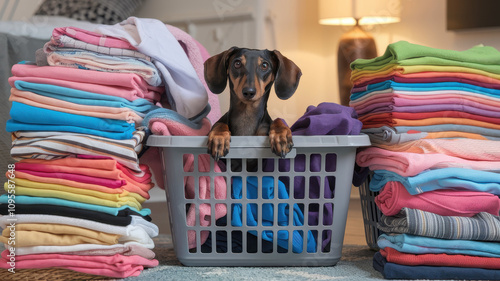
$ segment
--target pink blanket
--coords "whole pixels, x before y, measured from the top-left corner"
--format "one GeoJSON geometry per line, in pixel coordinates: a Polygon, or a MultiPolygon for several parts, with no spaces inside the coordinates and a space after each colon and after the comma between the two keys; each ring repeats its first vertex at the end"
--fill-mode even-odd
{"type": "MultiPolygon", "coordinates": [[[[154,134],[159,135],[184,136],[206,136],[211,128],[210,121],[206,118],[202,119],[202,125],[200,129],[194,129],[184,124],[168,119],[154,118],[149,121],[149,126],[154,134]]],[[[201,204],[198,206],[191,204],[187,214],[187,225],[191,226],[195,226],[196,220],[195,214],[198,207],[200,226],[206,226],[210,225],[211,219],[211,208],[209,204],[201,204]]],[[[214,189],[215,199],[226,199],[226,181],[221,177],[215,177],[214,182],[214,189]]],[[[210,177],[199,177],[199,195],[200,199],[210,199],[210,177]]],[[[141,161],[150,163],[159,160],[159,153],[158,148],[151,148],[141,157],[141,161]]],[[[201,155],[198,159],[198,168],[200,172],[210,172],[210,155],[201,155]]],[[[190,176],[189,180],[185,180],[185,188],[186,198],[194,198],[195,190],[195,185],[194,178],[190,176]]],[[[162,188],[166,188],[162,176],[164,172],[158,164],[151,167],[157,183],[162,188]]],[[[227,212],[225,204],[217,204],[215,208],[215,219],[225,216],[227,212]]],[[[193,170],[194,160],[194,155],[185,155],[184,164],[185,171],[193,170]]],[[[188,231],[188,239],[190,248],[196,247],[195,231],[188,231]]],[[[201,244],[205,242],[208,236],[208,232],[202,230],[201,235],[201,244]]],[[[214,171],[220,173],[221,169],[216,165],[214,171]]]]}
{"type": "Polygon", "coordinates": [[[463,216],[470,217],[480,212],[487,212],[498,217],[500,210],[500,198],[494,194],[483,192],[448,190],[439,190],[431,191],[416,195],[410,195],[404,186],[399,182],[391,181],[386,184],[381,191],[375,198],[375,202],[384,215],[389,216],[393,216],[399,213],[402,208],[406,207],[434,213],[443,216],[463,216]]]}
{"type": "MultiPolygon", "coordinates": [[[[193,203],[190,206],[186,216],[187,225],[192,226],[196,226],[196,213],[198,208],[199,216],[199,226],[210,226],[211,224],[212,213],[210,204],[199,204],[193,203]]],[[[209,176],[199,176],[199,199],[210,199],[211,179],[209,176]]],[[[223,177],[214,177],[214,199],[226,199],[226,183],[223,177]]],[[[187,199],[195,199],[195,177],[185,177],[185,195],[187,199]]],[[[200,172],[210,172],[210,157],[207,153],[199,156],[198,161],[198,168],[200,172]]],[[[219,219],[227,214],[227,209],[226,204],[215,204],[215,220],[219,219]]],[[[184,155],[184,170],[189,171],[193,170],[194,160],[194,155],[184,155]]],[[[189,248],[196,248],[196,232],[193,230],[188,230],[188,238],[189,248]]],[[[201,231],[200,234],[201,245],[205,242],[209,235],[209,231],[201,231]]],[[[220,173],[221,170],[217,164],[214,169],[216,173],[220,173]]]]}
{"type": "Polygon", "coordinates": [[[45,83],[87,91],[100,94],[115,95],[126,99],[132,101],[139,98],[143,98],[152,101],[159,101],[160,94],[164,92],[164,88],[160,87],[151,87],[139,75],[128,73],[119,73],[92,71],[67,67],[51,66],[40,66],[25,64],[15,64],[12,68],[12,76],[9,80],[10,85],[14,88],[14,81],[19,80],[30,82],[45,83]]]}
{"type": "Polygon", "coordinates": [[[500,161],[500,146],[498,141],[488,140],[464,139],[423,139],[392,145],[380,144],[376,144],[377,147],[396,152],[406,152],[422,154],[432,154],[439,153],[463,159],[475,161],[500,161]]]}
{"type": "Polygon", "coordinates": [[[500,171],[500,158],[496,161],[490,161],[470,160],[444,154],[436,153],[413,153],[401,151],[399,152],[373,147],[369,147],[358,151],[356,158],[356,163],[361,167],[367,167],[371,170],[388,170],[396,173],[402,176],[414,176],[425,170],[453,167],[479,170],[494,171],[500,171]]]}
{"type": "Polygon", "coordinates": [[[135,50],[137,49],[127,41],[119,38],[109,36],[105,36],[99,33],[94,32],[75,27],[58,27],[54,29],[52,35],[56,39],[63,35],[65,35],[81,41],[89,43],[95,45],[107,47],[127,49],[131,50],[135,50]]]}

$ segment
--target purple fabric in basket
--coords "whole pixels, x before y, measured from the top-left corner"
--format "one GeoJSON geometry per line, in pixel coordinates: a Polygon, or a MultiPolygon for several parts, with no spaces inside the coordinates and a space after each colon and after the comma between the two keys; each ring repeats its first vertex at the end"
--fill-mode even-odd
{"type": "Polygon", "coordinates": [[[327,102],[319,104],[318,106],[309,106],[306,111],[307,112],[293,124],[291,128],[293,135],[359,135],[362,125],[361,121],[357,120],[357,115],[353,108],[348,107],[333,103],[325,103],[327,102]]]}
{"type": "MultiPolygon", "coordinates": [[[[318,135],[356,135],[360,134],[362,123],[357,119],[357,115],[353,108],[348,107],[333,103],[325,103],[308,107],[305,114],[301,117],[290,127],[292,131],[292,135],[305,135],[309,136],[318,135]]],[[[309,181],[309,198],[319,198],[321,185],[319,177],[312,177],[308,179],[304,177],[295,177],[294,182],[294,198],[304,198],[305,194],[305,179],[309,181]]],[[[325,204],[323,212],[323,224],[328,225],[333,223],[333,204],[325,204]]],[[[319,217],[319,209],[313,209],[311,208],[319,205],[311,205],[308,214],[309,225],[318,225],[319,217]]],[[[335,183],[333,178],[331,182],[325,181],[325,189],[324,198],[334,198],[335,183]]],[[[310,161],[310,171],[320,171],[321,163],[321,157],[318,155],[312,155],[310,161]]],[[[305,157],[299,155],[295,160],[295,171],[304,171],[306,163],[305,157]]],[[[322,232],[322,250],[327,247],[331,239],[331,232],[322,232]]],[[[290,171],[290,160],[280,160],[279,171],[290,171]]],[[[326,171],[336,171],[336,161],[326,161],[326,171]]],[[[272,171],[274,166],[273,161],[267,161],[264,165],[264,171],[272,171]]]]}

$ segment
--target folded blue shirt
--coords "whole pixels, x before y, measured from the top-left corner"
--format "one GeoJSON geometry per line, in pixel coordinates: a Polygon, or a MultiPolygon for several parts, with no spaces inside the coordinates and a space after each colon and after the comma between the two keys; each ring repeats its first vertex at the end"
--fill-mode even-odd
{"type": "Polygon", "coordinates": [[[437,254],[441,253],[450,254],[457,254],[478,256],[487,257],[500,257],[500,243],[494,242],[489,242],[466,240],[453,240],[433,238],[428,237],[405,234],[391,235],[383,234],[378,237],[377,245],[382,249],[389,247],[395,249],[400,252],[415,254],[428,254],[426,253],[437,254]]]}
{"type": "Polygon", "coordinates": [[[74,103],[78,104],[96,106],[101,106],[121,108],[129,108],[139,113],[145,114],[151,110],[159,108],[149,101],[145,99],[140,98],[133,101],[130,101],[124,98],[113,96],[100,94],[64,87],[47,84],[34,83],[18,80],[14,82],[15,88],[19,90],[32,92],[36,94],[74,103]]]}
{"type": "Polygon", "coordinates": [[[109,119],[66,113],[32,106],[17,102],[13,102],[10,112],[11,119],[7,123],[6,129],[8,132],[21,131],[61,131],[92,134],[111,138],[128,139],[132,138],[135,127],[135,123],[129,123],[123,120],[109,119]]]}
{"type": "Polygon", "coordinates": [[[493,97],[500,97],[500,90],[496,89],[487,88],[470,84],[458,82],[446,82],[424,83],[405,83],[397,82],[390,80],[381,82],[367,85],[365,91],[357,92],[352,94],[350,98],[351,100],[355,100],[362,97],[371,92],[385,90],[389,89],[403,91],[412,91],[416,92],[423,91],[437,91],[444,90],[451,91],[449,90],[464,91],[471,92],[481,94],[493,97]]]}
{"type": "MultiPolygon", "coordinates": [[[[392,128],[398,133],[402,133],[411,131],[416,132],[434,132],[453,131],[470,133],[479,134],[486,137],[500,137],[500,130],[487,128],[483,127],[459,124],[435,124],[437,125],[419,126],[396,126],[392,128]]],[[[369,130],[362,130],[365,132],[369,130]]]]}
{"type": "MultiPolygon", "coordinates": [[[[285,226],[289,224],[289,209],[288,204],[284,203],[278,205],[278,222],[274,222],[274,215],[273,204],[263,204],[261,216],[262,226],[272,226],[274,225],[285,226]]],[[[267,176],[262,178],[262,199],[270,199],[274,198],[274,177],[267,176]]],[[[247,204],[246,218],[248,226],[257,226],[258,216],[257,204],[247,204]]],[[[248,199],[257,199],[258,187],[257,177],[247,177],[247,183],[246,190],[248,199]]],[[[242,226],[242,208],[241,204],[233,204],[232,209],[232,215],[231,220],[232,226],[242,226]]],[[[232,198],[237,199],[242,199],[242,181],[241,177],[232,177],[232,198]]],[[[301,253],[303,250],[303,237],[298,231],[294,231],[292,238],[292,249],[294,253],[301,253]]],[[[304,221],[304,216],[297,204],[294,204],[293,211],[293,226],[302,226],[304,221]]],[[[278,231],[277,236],[277,242],[280,247],[288,249],[288,240],[289,238],[288,231],[278,231]]],[[[307,252],[316,252],[316,241],[311,231],[307,232],[307,252]]],[[[285,199],[289,198],[285,185],[280,181],[278,181],[278,198],[285,199]]],[[[273,241],[273,231],[262,231],[262,238],[268,241],[273,241]]],[[[253,235],[257,234],[250,231],[253,235]]]]}
{"type": "Polygon", "coordinates": [[[413,177],[405,177],[393,172],[385,170],[375,170],[369,185],[371,191],[379,191],[384,187],[387,182],[394,181],[401,182],[411,195],[419,194],[424,192],[442,189],[455,190],[464,190],[485,192],[500,195],[500,173],[462,168],[445,168],[425,171],[413,177]]]}
{"type": "Polygon", "coordinates": [[[49,125],[45,125],[29,124],[17,122],[13,120],[8,120],[6,123],[6,131],[10,132],[21,131],[44,131],[65,132],[78,133],[98,136],[107,138],[112,139],[122,140],[129,139],[133,138],[133,131],[119,132],[107,132],[99,130],[83,128],[81,127],[69,126],[49,125]]]}
{"type": "MultiPolygon", "coordinates": [[[[38,205],[42,204],[62,206],[80,209],[90,210],[100,212],[117,216],[121,210],[129,209],[143,216],[147,216],[151,214],[151,210],[146,208],[141,209],[140,211],[133,207],[129,206],[124,206],[117,208],[110,207],[67,200],[63,199],[46,197],[42,197],[22,196],[20,195],[15,197],[15,204],[38,205]]],[[[0,195],[0,204],[8,204],[9,199],[7,194],[0,195]]]]}

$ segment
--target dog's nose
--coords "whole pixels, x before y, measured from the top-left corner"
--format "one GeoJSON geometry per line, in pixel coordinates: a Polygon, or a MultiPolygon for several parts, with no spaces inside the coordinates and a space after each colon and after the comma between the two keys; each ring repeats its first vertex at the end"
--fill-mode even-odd
{"type": "Polygon", "coordinates": [[[242,89],[242,91],[244,98],[248,99],[252,99],[255,95],[256,93],[256,89],[252,87],[246,87],[242,89]]]}

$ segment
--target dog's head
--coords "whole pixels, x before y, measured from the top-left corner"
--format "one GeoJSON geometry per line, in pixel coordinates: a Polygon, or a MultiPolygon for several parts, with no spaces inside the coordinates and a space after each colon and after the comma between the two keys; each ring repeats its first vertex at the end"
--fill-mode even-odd
{"type": "Polygon", "coordinates": [[[241,101],[253,101],[258,100],[268,93],[273,83],[275,84],[275,92],[280,99],[287,99],[291,97],[297,89],[301,74],[300,68],[292,61],[283,56],[279,51],[259,50],[233,47],[228,50],[209,58],[204,64],[204,71],[205,79],[210,90],[214,93],[218,94],[224,91],[229,77],[231,90],[241,101]]]}

